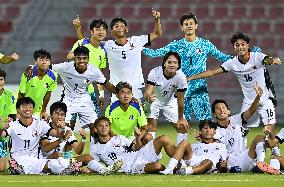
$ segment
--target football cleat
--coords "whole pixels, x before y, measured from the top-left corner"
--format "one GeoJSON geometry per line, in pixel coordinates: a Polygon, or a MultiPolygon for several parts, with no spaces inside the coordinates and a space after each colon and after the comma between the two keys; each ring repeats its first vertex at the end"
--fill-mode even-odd
{"type": "Polygon", "coordinates": [[[75,162],[73,163],[68,167],[63,170],[60,174],[63,175],[77,175],[81,173],[83,171],[80,169],[82,165],[82,162],[75,162]]]}
{"type": "Polygon", "coordinates": [[[263,172],[273,175],[278,175],[280,174],[280,170],[276,169],[268,164],[264,162],[258,162],[257,164],[257,168],[263,172]]]}
{"type": "Polygon", "coordinates": [[[107,167],[106,166],[106,170],[101,174],[105,175],[112,174],[110,173],[116,172],[121,169],[121,168],[123,164],[124,163],[120,160],[117,160],[114,164],[110,165],[107,167]]]}
{"type": "Polygon", "coordinates": [[[10,158],[9,163],[10,167],[9,165],[9,173],[12,175],[19,175],[24,174],[24,170],[22,166],[18,164],[16,160],[12,158],[10,158]]]}

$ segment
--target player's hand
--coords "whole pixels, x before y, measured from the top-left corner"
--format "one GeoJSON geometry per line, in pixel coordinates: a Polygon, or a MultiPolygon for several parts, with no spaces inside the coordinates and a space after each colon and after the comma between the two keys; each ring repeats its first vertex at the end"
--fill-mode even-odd
{"type": "Polygon", "coordinates": [[[8,120],[8,118],[6,122],[3,126],[2,129],[5,130],[9,128],[10,127],[9,123],[14,120],[8,120]]]}
{"type": "Polygon", "coordinates": [[[42,111],[40,114],[40,119],[47,121],[48,119],[48,113],[47,115],[46,111],[42,111]]]}
{"type": "Polygon", "coordinates": [[[33,65],[29,65],[26,69],[24,73],[24,74],[27,78],[31,78],[33,75],[33,71],[32,71],[34,66],[33,65]]]}
{"type": "Polygon", "coordinates": [[[66,124],[65,121],[61,120],[57,121],[57,124],[56,125],[58,128],[65,129],[66,124]]]}
{"type": "Polygon", "coordinates": [[[144,96],[145,94],[145,100],[149,102],[154,102],[156,99],[156,95],[154,94],[145,93],[144,96]]]}
{"type": "Polygon", "coordinates": [[[177,129],[181,129],[182,128],[186,129],[187,132],[187,129],[188,131],[189,125],[186,119],[184,118],[182,118],[178,120],[177,123],[177,129]]]}
{"type": "Polygon", "coordinates": [[[82,128],[80,128],[79,133],[79,135],[83,138],[81,139],[86,139],[86,135],[87,135],[86,131],[82,128]]]}
{"type": "Polygon", "coordinates": [[[159,12],[152,8],[152,16],[153,16],[155,21],[158,21],[160,18],[160,12],[159,12]]]}
{"type": "Polygon", "coordinates": [[[133,96],[131,100],[136,103],[139,103],[138,99],[134,97],[133,96]]]}
{"type": "Polygon", "coordinates": [[[98,104],[99,102],[99,107],[103,107],[104,105],[104,98],[103,97],[99,97],[99,101],[98,104]]]}
{"type": "Polygon", "coordinates": [[[71,138],[72,132],[71,130],[67,130],[64,135],[63,138],[64,140],[68,140],[69,138],[70,136],[71,138]]]}
{"type": "Polygon", "coordinates": [[[254,87],[255,93],[256,91],[256,96],[261,97],[263,93],[263,89],[259,86],[257,82],[256,81],[256,85],[254,87]]]}
{"type": "Polygon", "coordinates": [[[19,59],[19,55],[16,53],[14,53],[10,55],[10,58],[15,61],[19,59]]]}
{"type": "Polygon", "coordinates": [[[138,137],[142,134],[141,133],[140,129],[136,127],[134,132],[134,136],[137,137],[138,137]]]}
{"type": "Polygon", "coordinates": [[[76,29],[81,28],[81,25],[79,16],[77,15],[78,16],[74,19],[73,20],[73,25],[75,28],[76,29]]]}
{"type": "Polygon", "coordinates": [[[282,63],[280,59],[281,58],[274,58],[272,64],[279,65],[282,63]]]}
{"type": "Polygon", "coordinates": [[[270,136],[270,138],[274,138],[271,136],[273,136],[273,132],[271,131],[273,131],[271,126],[269,125],[265,125],[267,126],[264,126],[263,130],[264,134],[268,135],[268,139],[270,136]]]}

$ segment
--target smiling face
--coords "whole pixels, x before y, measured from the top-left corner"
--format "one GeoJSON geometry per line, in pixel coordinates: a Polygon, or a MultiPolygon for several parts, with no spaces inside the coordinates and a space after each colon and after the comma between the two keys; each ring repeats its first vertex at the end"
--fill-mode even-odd
{"type": "Polygon", "coordinates": [[[175,74],[179,67],[178,59],[173,55],[170,55],[164,64],[164,68],[166,76],[167,75],[171,75],[175,74]]]}
{"type": "Polygon", "coordinates": [[[126,36],[126,34],[128,30],[126,26],[123,22],[119,21],[118,22],[117,21],[113,27],[112,26],[111,34],[116,38],[125,38],[126,36]]]}
{"type": "Polygon", "coordinates": [[[198,27],[198,24],[196,24],[194,19],[192,18],[184,20],[182,25],[181,28],[181,29],[184,34],[188,36],[195,35],[196,31],[198,27]]]}
{"type": "Polygon", "coordinates": [[[218,121],[222,121],[227,120],[230,114],[230,111],[224,103],[218,103],[216,104],[214,109],[215,109],[214,113],[213,113],[215,117],[218,121]]]}
{"type": "Polygon", "coordinates": [[[89,62],[89,57],[86,55],[80,54],[82,55],[75,56],[75,65],[77,70],[79,70],[79,73],[82,73],[86,71],[87,70],[88,60],[89,62]]]}
{"type": "Polygon", "coordinates": [[[245,41],[243,39],[240,39],[236,40],[236,41],[233,46],[234,46],[234,50],[238,56],[243,56],[247,54],[249,49],[249,44],[245,41]]]}
{"type": "Polygon", "coordinates": [[[91,31],[91,37],[95,40],[100,42],[101,41],[106,37],[107,30],[102,24],[101,26],[97,28],[95,26],[91,31]]]}
{"type": "Polygon", "coordinates": [[[20,117],[28,119],[28,118],[32,118],[32,116],[34,109],[33,104],[22,104],[18,109],[17,107],[17,112],[20,116],[20,117]]]}

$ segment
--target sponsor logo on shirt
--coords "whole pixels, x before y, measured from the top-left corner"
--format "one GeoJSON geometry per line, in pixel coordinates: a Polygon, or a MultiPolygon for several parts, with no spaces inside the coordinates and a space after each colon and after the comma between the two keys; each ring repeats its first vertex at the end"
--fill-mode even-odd
{"type": "Polygon", "coordinates": [[[132,115],[130,115],[129,119],[132,120],[134,119],[134,116],[132,115]]]}

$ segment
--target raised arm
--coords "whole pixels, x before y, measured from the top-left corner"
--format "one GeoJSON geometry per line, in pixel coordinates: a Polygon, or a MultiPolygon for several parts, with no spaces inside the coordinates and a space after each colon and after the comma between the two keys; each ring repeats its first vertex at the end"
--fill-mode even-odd
{"type": "Polygon", "coordinates": [[[156,39],[159,38],[162,34],[162,30],[160,20],[160,12],[156,11],[157,10],[152,9],[152,14],[154,19],[154,23],[155,25],[154,30],[150,35],[150,42],[151,42],[156,39]]]}
{"type": "Polygon", "coordinates": [[[83,32],[82,29],[79,16],[77,14],[77,16],[73,21],[73,25],[75,29],[78,39],[83,39],[85,37],[83,32]]]}
{"type": "Polygon", "coordinates": [[[224,72],[224,70],[220,67],[218,67],[214,69],[210,69],[206,71],[195,75],[190,77],[187,77],[187,81],[191,81],[192,80],[206,78],[219,74],[224,72]]]}
{"type": "Polygon", "coordinates": [[[252,104],[249,108],[249,109],[244,112],[243,112],[242,116],[244,121],[247,121],[256,111],[259,105],[260,97],[261,97],[263,93],[263,89],[261,87],[260,88],[256,82],[256,85],[254,87],[256,94],[256,96],[252,104]]]}
{"type": "Polygon", "coordinates": [[[85,133],[84,129],[80,129],[79,132],[79,133],[81,137],[82,138],[80,143],[76,142],[73,143],[72,146],[74,150],[76,153],[77,154],[79,155],[83,153],[84,148],[86,140],[86,131],[85,133]]]}
{"type": "Polygon", "coordinates": [[[0,57],[0,63],[7,64],[8,64],[19,59],[19,57],[17,53],[14,53],[9,56],[3,55],[1,59],[0,57]]]}

